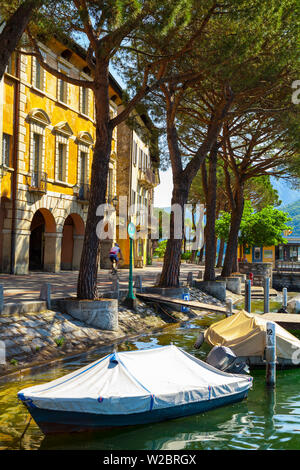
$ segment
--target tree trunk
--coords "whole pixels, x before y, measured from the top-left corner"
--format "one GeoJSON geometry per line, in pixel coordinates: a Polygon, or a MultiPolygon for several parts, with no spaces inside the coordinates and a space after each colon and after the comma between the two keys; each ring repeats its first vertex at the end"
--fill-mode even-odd
{"type": "Polygon", "coordinates": [[[217,169],[217,159],[218,145],[219,144],[215,143],[210,153],[209,162],[209,175],[207,191],[206,212],[206,249],[205,262],[204,281],[214,281],[215,279],[216,244],[215,230],[216,212],[216,203],[217,195],[216,191],[217,181],[217,177],[216,173],[217,169]]]}
{"type": "Polygon", "coordinates": [[[220,242],[218,258],[217,262],[217,266],[218,268],[222,267],[223,259],[224,249],[225,243],[223,239],[221,239],[220,242]]]}
{"type": "MultiPolygon", "coordinates": [[[[171,212],[170,225],[170,237],[167,242],[167,243],[162,272],[159,283],[159,287],[179,287],[179,281],[181,258],[182,238],[174,238],[174,232],[177,232],[179,228],[174,226],[175,220],[173,211],[171,212]]],[[[172,205],[178,204],[182,209],[181,228],[183,234],[184,222],[184,205],[187,203],[190,184],[182,184],[182,179],[179,178],[174,180],[172,199],[172,205]]]]}
{"type": "Polygon", "coordinates": [[[231,215],[231,222],[229,235],[224,262],[223,268],[221,273],[222,277],[227,277],[232,274],[235,260],[237,258],[238,240],[238,235],[242,218],[244,205],[243,188],[241,184],[236,191],[235,198],[235,207],[231,215]]]}
{"type": "Polygon", "coordinates": [[[91,186],[88,212],[82,253],[77,288],[77,297],[80,299],[95,299],[97,296],[97,278],[99,259],[99,249],[100,241],[97,234],[97,225],[103,220],[103,216],[96,215],[97,209],[100,205],[105,204],[106,200],[107,179],[109,168],[109,163],[111,151],[112,130],[109,124],[109,99],[108,88],[109,84],[108,67],[106,70],[97,70],[97,84],[95,88],[96,126],[96,140],[93,157],[91,176],[91,186]]]}
{"type": "Polygon", "coordinates": [[[27,26],[32,14],[33,8],[39,8],[43,2],[39,0],[25,0],[20,6],[8,20],[0,36],[0,81],[3,76],[11,55],[16,48],[27,26]]]}

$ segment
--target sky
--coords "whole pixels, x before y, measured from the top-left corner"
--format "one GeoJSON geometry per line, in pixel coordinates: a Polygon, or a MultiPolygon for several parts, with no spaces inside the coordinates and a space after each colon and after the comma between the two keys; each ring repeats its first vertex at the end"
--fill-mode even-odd
{"type": "Polygon", "coordinates": [[[160,184],[155,188],[154,193],[154,207],[171,207],[171,199],[173,186],[172,179],[172,172],[170,167],[167,171],[159,171],[160,177],[160,184]]]}
{"type": "MultiPolygon", "coordinates": [[[[160,171],[160,184],[155,188],[154,193],[154,207],[171,207],[171,198],[173,186],[172,181],[172,172],[170,167],[167,171],[160,171]]],[[[272,182],[275,188],[278,190],[280,199],[282,200],[283,205],[290,204],[288,203],[294,202],[300,199],[300,191],[291,189],[291,188],[285,181],[281,180],[277,180],[273,179],[272,182]]]]}

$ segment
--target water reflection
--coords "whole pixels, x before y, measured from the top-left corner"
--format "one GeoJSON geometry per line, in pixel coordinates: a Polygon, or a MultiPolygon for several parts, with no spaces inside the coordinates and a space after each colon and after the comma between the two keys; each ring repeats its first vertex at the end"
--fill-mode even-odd
{"type": "MultiPolygon", "coordinates": [[[[122,351],[150,348],[171,344],[181,347],[203,360],[210,348],[206,345],[196,351],[193,346],[199,331],[199,320],[194,320],[180,326],[173,325],[153,335],[146,335],[131,341],[89,353],[84,356],[61,363],[55,367],[41,371],[32,376],[20,378],[17,382],[11,382],[0,386],[0,449],[56,449],[137,450],[141,449],[154,450],[172,450],[187,449],[191,450],[212,449],[294,449],[300,448],[300,369],[277,371],[277,385],[272,392],[265,387],[265,370],[251,371],[255,381],[247,400],[201,414],[155,424],[80,434],[49,436],[45,437],[33,421],[20,443],[20,438],[28,421],[28,412],[16,398],[18,390],[38,383],[47,382],[81,367],[110,352],[114,349],[122,351]]],[[[213,315],[208,321],[213,321],[213,315]]]]}

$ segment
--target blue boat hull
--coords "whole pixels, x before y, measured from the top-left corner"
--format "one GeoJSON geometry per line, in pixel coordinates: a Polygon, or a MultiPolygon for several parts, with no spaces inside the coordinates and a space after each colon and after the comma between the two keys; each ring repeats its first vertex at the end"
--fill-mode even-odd
{"type": "Polygon", "coordinates": [[[74,412],[47,410],[35,407],[25,404],[33,418],[44,434],[48,434],[62,432],[80,432],[84,431],[145,424],[159,422],[205,412],[219,407],[240,401],[247,397],[248,390],[236,394],[225,396],[220,398],[161,409],[148,411],[143,413],[112,415],[97,414],[74,412]]]}

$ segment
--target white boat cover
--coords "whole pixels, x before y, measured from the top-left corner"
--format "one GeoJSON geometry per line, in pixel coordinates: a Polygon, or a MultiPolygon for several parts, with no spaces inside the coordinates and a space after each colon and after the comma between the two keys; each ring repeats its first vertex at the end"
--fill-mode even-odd
{"type": "Polygon", "coordinates": [[[153,349],[113,353],[93,363],[65,376],[50,382],[24,389],[18,395],[21,400],[28,400],[31,405],[44,409],[102,414],[122,414],[137,413],[196,402],[219,398],[248,390],[252,384],[252,377],[241,375],[230,374],[220,371],[180,349],[172,345],[153,349]]]}
{"type": "MultiPolygon", "coordinates": [[[[215,323],[208,328],[205,333],[205,341],[211,346],[225,346],[230,348],[237,356],[241,357],[258,356],[263,357],[266,344],[266,326],[268,321],[259,315],[252,314],[242,310],[242,311],[225,319],[215,323]]],[[[279,325],[276,324],[275,332],[276,336],[276,353],[278,358],[292,360],[293,355],[297,354],[300,349],[300,340],[291,334],[279,325]]]]}

